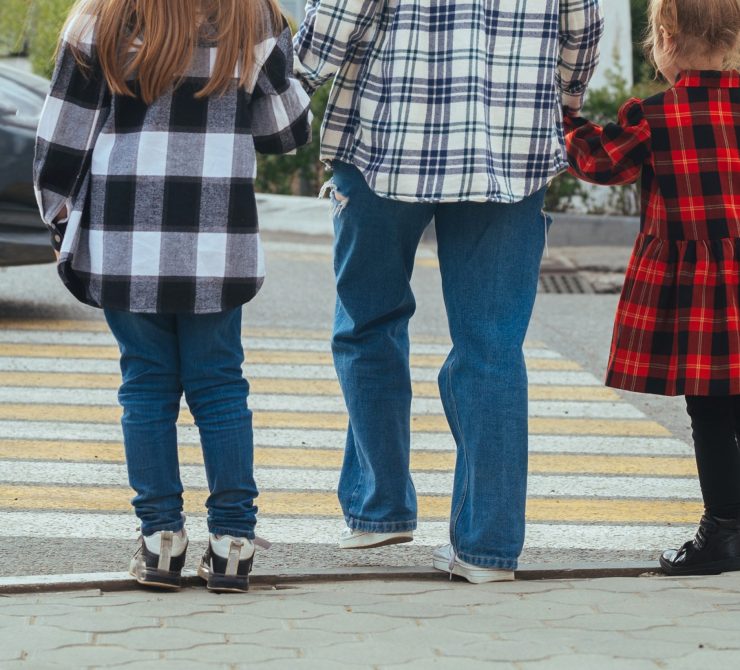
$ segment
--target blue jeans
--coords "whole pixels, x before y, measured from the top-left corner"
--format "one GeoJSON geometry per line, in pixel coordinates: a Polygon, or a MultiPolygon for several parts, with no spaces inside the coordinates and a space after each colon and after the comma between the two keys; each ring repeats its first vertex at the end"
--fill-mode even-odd
{"type": "Polygon", "coordinates": [[[244,357],[241,341],[241,307],[222,313],[198,315],[142,314],[105,310],[105,316],[121,350],[122,385],[119,391],[119,401],[123,408],[122,424],[129,481],[136,494],[132,501],[145,536],[163,530],[177,531],[183,527],[183,490],[179,470],[176,425],[183,391],[200,434],[210,495],[206,502],[209,532],[253,539],[257,508],[252,503],[258,493],[253,476],[253,449],[252,416],[246,402],[249,388],[241,367],[244,357]]]}
{"type": "Polygon", "coordinates": [[[332,344],[335,364],[349,414],[349,427],[338,495],[348,526],[355,529],[382,533],[415,529],[417,517],[416,492],[409,472],[411,391],[408,323],[416,308],[410,284],[416,250],[425,227],[435,219],[439,261],[452,348],[438,376],[442,402],[457,448],[450,526],[451,542],[461,560],[480,566],[514,570],[524,542],[528,444],[527,376],[522,347],[533,308],[548,222],[542,212],[544,190],[516,204],[480,203],[407,203],[380,198],[370,190],[360,172],[348,164],[334,163],[335,270],[338,295],[332,344]],[[337,193],[347,201],[337,203],[337,193]]]}

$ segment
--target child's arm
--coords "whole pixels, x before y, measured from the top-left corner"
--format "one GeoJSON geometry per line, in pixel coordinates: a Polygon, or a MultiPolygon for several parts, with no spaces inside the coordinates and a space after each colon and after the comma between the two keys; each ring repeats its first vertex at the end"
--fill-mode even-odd
{"type": "Polygon", "coordinates": [[[294,40],[298,63],[296,72],[308,90],[313,92],[337,73],[344,62],[350,49],[361,43],[365,34],[384,4],[381,0],[308,0],[305,17],[294,40]]]}
{"type": "Polygon", "coordinates": [[[311,124],[310,99],[293,74],[293,49],[290,29],[286,24],[281,34],[266,43],[272,46],[258,74],[252,97],[252,133],[256,150],[264,154],[285,154],[311,141],[311,124]]]}
{"type": "Polygon", "coordinates": [[[105,116],[104,110],[109,104],[106,82],[94,52],[93,35],[94,19],[81,15],[71,22],[62,38],[48,96],[42,112],[38,129],[34,165],[34,184],[41,217],[52,232],[52,245],[58,251],[64,234],[66,217],[71,213],[73,202],[89,169],[93,149],[105,116]]]}
{"type": "Polygon", "coordinates": [[[561,93],[562,104],[568,113],[575,114],[582,108],[586,88],[593,75],[599,60],[599,43],[603,34],[604,26],[600,0],[560,0],[560,51],[558,63],[558,76],[561,93]]]}
{"type": "Polygon", "coordinates": [[[571,173],[588,182],[605,185],[621,185],[633,183],[639,178],[644,163],[651,153],[651,137],[650,128],[644,116],[641,100],[631,99],[620,109],[618,123],[609,123],[604,128],[579,117],[565,117],[566,144],[571,173]]]}

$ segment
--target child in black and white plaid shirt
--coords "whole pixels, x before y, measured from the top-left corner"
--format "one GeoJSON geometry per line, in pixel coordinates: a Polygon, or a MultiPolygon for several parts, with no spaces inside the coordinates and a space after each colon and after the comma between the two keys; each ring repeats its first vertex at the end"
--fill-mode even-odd
{"type": "Polygon", "coordinates": [[[213,590],[246,590],[254,552],[255,496],[251,413],[246,406],[248,386],[242,375],[241,309],[258,291],[265,276],[253,185],[257,153],[287,153],[310,141],[309,99],[292,75],[293,57],[290,32],[274,0],[79,0],[71,12],[61,40],[50,91],[38,130],[35,177],[38,202],[59,258],[59,273],[66,286],[81,302],[102,308],[121,349],[123,429],[130,483],[137,492],[133,502],[143,533],[130,570],[141,584],[178,587],[187,546],[177,454],[176,423],[183,391],[200,432],[210,492],[207,502],[210,543],[199,570],[213,590]]]}

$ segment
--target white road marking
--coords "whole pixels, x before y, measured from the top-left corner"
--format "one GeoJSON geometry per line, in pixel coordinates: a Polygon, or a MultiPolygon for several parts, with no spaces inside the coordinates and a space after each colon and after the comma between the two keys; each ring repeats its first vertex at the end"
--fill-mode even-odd
{"type": "MultiPolygon", "coordinates": [[[[114,360],[84,359],[60,359],[25,357],[0,357],[0,371],[13,372],[21,371],[57,373],[109,374],[120,373],[118,361],[114,360]]],[[[253,365],[247,362],[244,367],[247,378],[314,379],[329,379],[334,381],[337,377],[332,365],[301,365],[283,364],[277,365],[263,364],[253,365]]],[[[602,382],[589,372],[571,371],[541,371],[535,370],[528,373],[530,385],[585,386],[603,386],[602,382]]],[[[413,381],[423,381],[436,382],[438,372],[432,368],[411,368],[411,374],[413,381]]]]}
{"type": "MultiPolygon", "coordinates": [[[[64,345],[118,346],[111,332],[62,331],[0,330],[0,343],[64,345]]],[[[331,353],[331,345],[328,339],[266,338],[247,336],[241,339],[248,357],[249,351],[278,351],[331,353]]],[[[411,354],[446,356],[450,350],[450,344],[417,343],[411,340],[411,354]]],[[[554,351],[542,348],[524,346],[526,357],[553,360],[562,360],[562,355],[554,351]]]]}
{"type": "MultiPolygon", "coordinates": [[[[84,406],[118,406],[117,392],[112,389],[61,389],[38,387],[0,387],[0,403],[57,404],[84,406]]],[[[533,417],[627,419],[642,419],[646,416],[635,407],[623,402],[578,402],[556,401],[529,401],[529,415],[533,417]]],[[[345,401],[339,396],[272,395],[259,393],[250,396],[248,403],[252,410],[261,411],[313,412],[346,413],[345,401]]],[[[445,415],[440,398],[414,398],[412,405],[412,415],[445,415]]],[[[188,407],[183,397],[182,407],[188,407]]]]}
{"type": "MultiPolygon", "coordinates": [[[[579,524],[550,524],[532,523],[527,526],[526,547],[558,550],[579,549],[610,550],[645,550],[658,552],[667,548],[681,546],[693,533],[693,525],[660,526],[587,525],[579,524]]],[[[132,514],[95,514],[40,512],[0,512],[0,537],[22,537],[66,539],[104,539],[127,540],[133,542],[137,536],[138,519],[132,514]]],[[[335,544],[344,525],[341,520],[265,517],[258,520],[256,533],[274,543],[335,544]]],[[[420,522],[415,534],[414,545],[430,547],[449,543],[449,527],[445,521],[420,522]]],[[[192,515],[187,522],[188,534],[192,541],[203,542],[208,538],[205,517],[192,515]]],[[[121,555],[121,565],[125,564],[129,556],[121,555]]],[[[259,566],[259,552],[255,564],[259,566]]]]}
{"type": "MultiPolygon", "coordinates": [[[[697,478],[569,475],[531,475],[528,484],[528,495],[535,497],[578,497],[618,499],[623,498],[701,500],[697,478]]],[[[88,486],[120,486],[129,489],[125,464],[16,461],[4,461],[0,477],[0,482],[22,484],[88,486]]],[[[259,490],[310,491],[332,492],[336,490],[339,478],[339,470],[286,468],[256,468],[255,475],[259,490]]],[[[417,472],[412,475],[418,495],[447,496],[452,491],[453,472],[417,472]]],[[[180,469],[182,483],[186,489],[207,489],[205,470],[201,465],[182,465],[180,469]]]]}
{"type": "MultiPolygon", "coordinates": [[[[671,455],[690,456],[694,452],[686,442],[673,438],[649,437],[618,437],[551,435],[533,435],[529,437],[530,453],[572,453],[615,455],[671,455]]],[[[48,422],[0,420],[0,439],[122,442],[121,426],[110,424],[80,423],[57,423],[51,415],[48,422]]],[[[344,449],[347,433],[336,430],[281,429],[262,428],[255,430],[255,446],[344,449]]],[[[412,449],[424,451],[454,451],[456,447],[452,436],[447,433],[411,433],[412,449]]],[[[178,426],[178,442],[184,445],[200,444],[198,432],[194,426],[178,426]]]]}

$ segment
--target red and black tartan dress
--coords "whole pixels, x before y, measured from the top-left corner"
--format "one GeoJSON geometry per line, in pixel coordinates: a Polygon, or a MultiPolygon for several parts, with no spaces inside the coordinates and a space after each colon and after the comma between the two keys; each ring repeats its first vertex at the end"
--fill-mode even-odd
{"type": "Polygon", "coordinates": [[[620,111],[618,123],[600,127],[578,117],[566,120],[568,156],[573,174],[596,184],[629,184],[641,177],[641,227],[629,265],[615,320],[606,384],[619,389],[665,395],[740,395],[740,74],[736,71],[686,71],[670,90],[643,101],[629,100],[620,111]]]}

